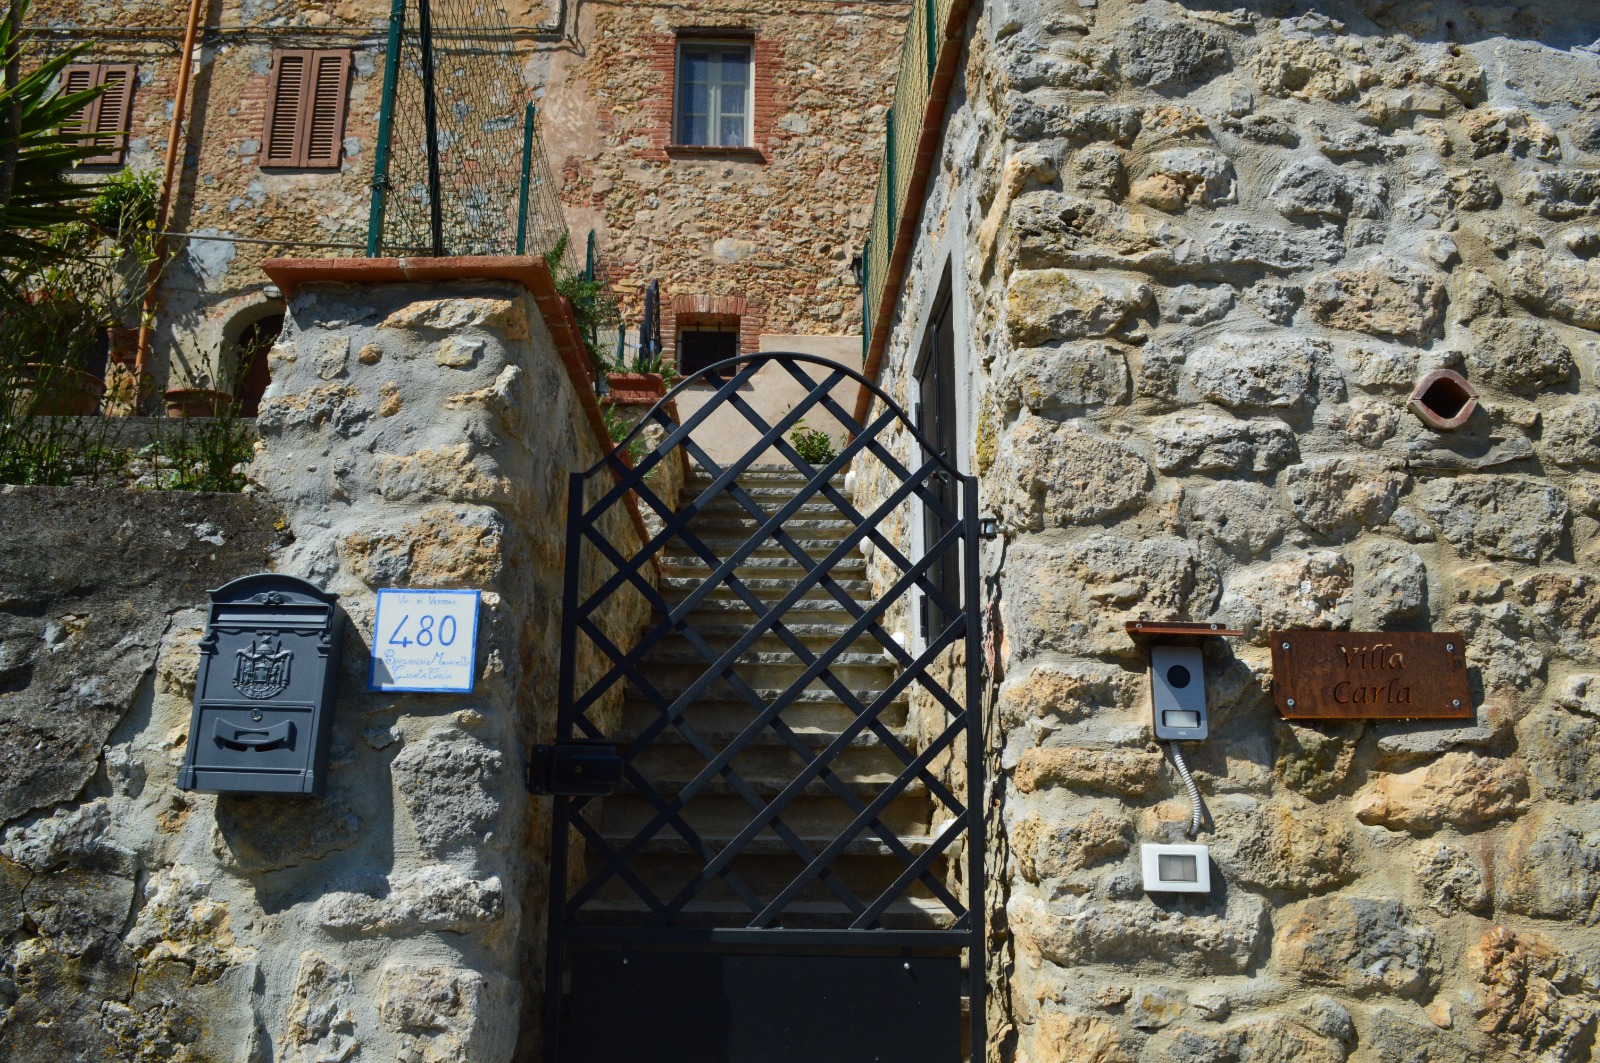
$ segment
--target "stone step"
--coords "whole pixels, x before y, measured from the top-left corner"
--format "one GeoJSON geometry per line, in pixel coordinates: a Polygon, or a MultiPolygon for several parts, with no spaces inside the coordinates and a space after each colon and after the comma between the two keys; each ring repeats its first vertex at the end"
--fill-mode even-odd
{"type": "MultiPolygon", "coordinates": [[[[696,647],[701,643],[720,655],[746,636],[750,628],[721,623],[705,623],[705,619],[726,620],[722,614],[714,613],[706,618],[696,611],[687,619],[695,639],[687,632],[675,629],[662,636],[646,654],[645,660],[654,660],[666,653],[682,654],[712,664],[696,647]]],[[[818,656],[836,646],[851,628],[847,623],[807,623],[796,611],[785,612],[781,625],[788,637],[818,656]]],[[[736,661],[741,664],[752,663],[748,658],[751,653],[797,657],[789,641],[769,628],[754,641],[736,661]]],[[[850,640],[842,657],[881,657],[887,665],[895,662],[879,640],[870,634],[863,633],[850,640]]]]}
{"type": "MultiPolygon", "coordinates": [[[[741,578],[795,579],[809,572],[809,566],[804,570],[796,558],[786,552],[779,556],[772,556],[769,552],[743,558],[734,573],[741,578]]],[[[698,580],[704,579],[715,568],[720,567],[726,555],[721,556],[714,565],[694,551],[675,549],[660,556],[665,576],[674,578],[698,580]]],[[[859,579],[865,574],[866,560],[858,554],[851,554],[835,563],[828,572],[835,579],[859,579]]]]}
{"type": "MultiPolygon", "coordinates": [[[[766,857],[777,856],[801,860],[788,842],[769,829],[762,832],[744,843],[740,849],[740,856],[766,857]]],[[[667,828],[646,841],[639,851],[640,855],[690,855],[694,852],[687,841],[667,828]]],[[[841,856],[878,856],[898,859],[895,851],[870,830],[850,840],[841,856]]],[[[916,856],[924,852],[938,839],[928,835],[895,836],[905,850],[916,856]]],[[[834,841],[834,835],[800,835],[801,842],[815,854],[819,853],[834,841]]],[[[703,834],[699,837],[713,853],[721,854],[733,840],[734,835],[708,836],[703,834]]],[[[633,839],[631,835],[604,834],[605,840],[614,850],[619,850],[633,839]]]]}
{"type": "MultiPolygon", "coordinates": [[[[816,604],[837,603],[838,599],[829,588],[836,588],[854,601],[869,601],[871,597],[871,583],[865,580],[833,578],[828,585],[813,584],[807,588],[791,608],[802,609],[808,607],[802,603],[816,604]]],[[[760,600],[775,602],[790,594],[794,589],[800,577],[798,570],[794,577],[787,579],[754,577],[740,579],[741,586],[760,600]]],[[[668,576],[663,579],[659,591],[670,604],[676,605],[701,588],[705,577],[668,576]]],[[[714,600],[744,602],[726,582],[721,582],[699,600],[714,600]]]]}
{"type": "MultiPolygon", "coordinates": [[[[739,734],[756,713],[746,701],[702,699],[686,709],[680,718],[698,733],[715,734],[739,734]]],[[[837,734],[854,721],[854,713],[829,691],[825,699],[803,700],[785,707],[780,717],[789,727],[837,734]]],[[[622,716],[615,733],[620,742],[622,734],[635,737],[655,723],[661,716],[654,704],[631,693],[624,701],[622,716]]],[[[893,731],[904,726],[910,699],[903,693],[877,712],[877,720],[893,731]]],[[[802,692],[802,697],[818,693],[810,690],[802,692]]]]}
{"type": "MultiPolygon", "coordinates": [[[[840,548],[840,538],[826,538],[791,531],[787,542],[781,543],[770,536],[746,552],[749,557],[783,557],[794,558],[791,548],[800,550],[810,557],[819,559],[832,554],[840,548]]],[[[718,565],[746,546],[748,537],[743,535],[729,535],[712,532],[699,536],[700,543],[716,557],[718,565]]],[[[705,563],[701,552],[674,538],[664,546],[660,555],[663,564],[680,563],[705,563]]],[[[845,558],[853,558],[859,551],[851,551],[845,558]]]]}
{"type": "MultiPolygon", "coordinates": [[[[876,797],[898,777],[892,774],[852,771],[836,762],[830,769],[835,783],[843,786],[862,800],[870,800],[876,797]]],[[[695,777],[687,772],[676,775],[667,774],[663,771],[651,774],[649,784],[657,795],[668,800],[676,798],[695,777]]],[[[740,778],[758,796],[769,799],[781,794],[793,781],[790,777],[750,777],[741,773],[740,778]]],[[[732,781],[719,775],[704,783],[692,800],[700,800],[715,796],[738,796],[732,781]]],[[[810,797],[836,799],[838,795],[833,785],[820,777],[808,781],[797,801],[810,797]]],[[[909,781],[903,789],[906,796],[918,796],[926,793],[926,785],[919,777],[909,781]]],[[[637,790],[629,783],[623,783],[617,794],[638,794],[637,790]]]]}

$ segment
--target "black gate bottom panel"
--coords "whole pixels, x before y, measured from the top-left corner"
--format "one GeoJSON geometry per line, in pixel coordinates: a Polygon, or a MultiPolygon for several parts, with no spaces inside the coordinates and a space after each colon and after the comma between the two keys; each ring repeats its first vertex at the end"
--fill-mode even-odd
{"type": "Polygon", "coordinates": [[[578,1063],[957,1063],[961,1057],[961,973],[959,955],[903,956],[601,949],[576,946],[571,947],[570,1019],[566,1025],[566,1059],[578,1063]]]}

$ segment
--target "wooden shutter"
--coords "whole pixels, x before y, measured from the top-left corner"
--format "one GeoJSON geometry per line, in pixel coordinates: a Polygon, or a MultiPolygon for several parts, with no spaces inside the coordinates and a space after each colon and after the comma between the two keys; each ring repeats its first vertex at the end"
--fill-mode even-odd
{"type": "Polygon", "coordinates": [[[303,166],[317,168],[335,168],[339,167],[344,126],[350,53],[347,49],[315,52],[308,104],[306,108],[306,129],[303,166]]]}
{"type": "Polygon", "coordinates": [[[304,107],[306,80],[313,53],[307,49],[274,52],[267,104],[262,154],[262,166],[294,167],[302,165],[301,142],[301,115],[304,107]]]}
{"type": "Polygon", "coordinates": [[[283,50],[275,53],[268,96],[262,158],[262,166],[335,169],[340,164],[351,53],[347,50],[283,50]]]}
{"type": "MultiPolygon", "coordinates": [[[[99,68],[98,64],[73,64],[62,69],[60,84],[60,95],[67,95],[88,90],[98,84],[99,68]]],[[[62,121],[61,132],[68,135],[94,130],[96,121],[99,99],[89,101],[75,116],[62,121]]]]}
{"type": "Polygon", "coordinates": [[[127,138],[131,125],[131,105],[134,86],[135,68],[133,64],[101,64],[98,69],[97,84],[105,86],[104,93],[94,102],[95,112],[86,129],[94,134],[90,142],[103,149],[102,153],[84,161],[88,165],[119,165],[122,161],[127,138]]]}

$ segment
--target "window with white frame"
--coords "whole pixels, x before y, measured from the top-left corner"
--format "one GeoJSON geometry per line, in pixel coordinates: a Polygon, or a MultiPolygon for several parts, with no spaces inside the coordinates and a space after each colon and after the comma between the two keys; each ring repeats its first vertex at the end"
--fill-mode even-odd
{"type": "Polygon", "coordinates": [[[748,147],[751,142],[753,48],[750,42],[683,40],[679,45],[677,70],[676,143],[691,146],[728,147],[748,147]]]}

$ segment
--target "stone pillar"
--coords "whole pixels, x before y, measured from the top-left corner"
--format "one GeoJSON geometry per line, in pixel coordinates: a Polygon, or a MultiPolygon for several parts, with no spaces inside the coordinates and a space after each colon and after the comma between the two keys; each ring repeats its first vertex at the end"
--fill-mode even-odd
{"type": "MultiPolygon", "coordinates": [[[[328,795],[322,802],[224,798],[218,802],[216,851],[231,871],[250,880],[261,908],[254,928],[265,976],[257,1011],[281,1059],[368,1058],[508,1061],[538,1011],[549,842],[548,809],[525,794],[523,767],[526,747],[553,734],[568,473],[599,461],[606,441],[569,314],[541,262],[510,259],[277,261],[266,267],[289,301],[286,330],[271,354],[272,383],[261,406],[259,451],[251,476],[283,510],[286,538],[276,566],[339,593],[349,620],[328,795]],[[470,695],[372,693],[366,688],[377,591],[384,586],[481,590],[475,689],[470,695]]],[[[624,517],[608,533],[624,551],[638,542],[624,517]]],[[[619,630],[637,629],[637,617],[618,616],[619,630]]]]}

